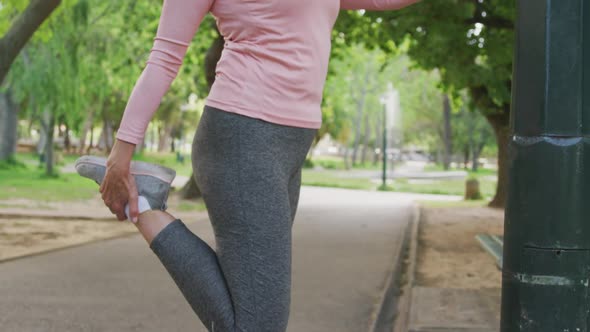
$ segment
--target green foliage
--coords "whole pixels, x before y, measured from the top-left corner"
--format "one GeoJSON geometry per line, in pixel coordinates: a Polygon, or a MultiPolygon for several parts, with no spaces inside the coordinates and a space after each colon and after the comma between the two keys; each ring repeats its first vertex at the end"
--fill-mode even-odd
{"type": "Polygon", "coordinates": [[[3,0],[0,4],[0,36],[3,36],[9,29],[14,19],[26,8],[30,1],[26,0],[3,0]]]}
{"type": "Polygon", "coordinates": [[[388,57],[386,53],[378,49],[369,50],[362,44],[345,45],[339,43],[336,36],[334,58],[330,65],[330,72],[324,93],[323,125],[320,135],[329,134],[344,145],[351,144],[356,125],[361,125],[361,133],[370,135],[369,141],[374,149],[381,144],[376,140],[380,134],[382,119],[382,106],[379,101],[390,82],[399,93],[405,143],[423,146],[438,145],[438,130],[442,125],[442,98],[439,88],[439,75],[437,71],[428,72],[413,68],[412,62],[403,52],[398,55],[388,57]],[[368,128],[362,118],[357,117],[360,106],[365,117],[369,117],[368,128]],[[363,99],[360,94],[363,90],[366,94],[363,99]]]}
{"type": "Polygon", "coordinates": [[[427,70],[438,69],[443,89],[458,92],[466,88],[472,96],[471,100],[483,114],[509,111],[514,38],[515,3],[511,0],[485,0],[477,1],[449,0],[447,1],[424,1],[399,11],[375,12],[345,12],[340,16],[335,33],[343,43],[354,43],[360,40],[378,45],[394,54],[401,49],[407,49],[409,55],[418,66],[427,70]]]}
{"type": "Polygon", "coordinates": [[[394,62],[394,73],[392,77],[396,78],[395,83],[395,88],[400,92],[400,101],[403,117],[402,117],[404,140],[405,144],[412,145],[423,148],[429,151],[437,150],[443,143],[441,136],[443,129],[443,114],[442,109],[443,101],[443,97],[439,88],[440,78],[438,71],[427,72],[419,69],[414,69],[410,60],[407,56],[403,56],[394,62]]]}
{"type": "Polygon", "coordinates": [[[453,128],[453,148],[457,154],[461,154],[465,151],[469,151],[470,157],[475,153],[480,156],[484,151],[485,148],[492,149],[496,144],[493,131],[491,127],[484,117],[478,112],[468,110],[465,108],[461,108],[459,112],[454,114],[452,118],[453,128]]]}
{"type": "MultiPolygon", "coordinates": [[[[438,68],[441,72],[441,81],[445,87],[457,89],[480,87],[486,90],[486,97],[490,103],[499,107],[510,102],[510,84],[512,72],[512,60],[514,37],[515,3],[511,0],[492,0],[472,1],[450,0],[448,1],[424,1],[401,11],[369,14],[373,21],[382,20],[380,27],[384,36],[394,40],[401,40],[406,37],[410,36],[409,54],[420,66],[426,69],[438,68]]],[[[487,107],[484,111],[490,111],[487,107]]]]}
{"type": "MultiPolygon", "coordinates": [[[[405,49],[418,66],[428,71],[437,69],[440,75],[441,86],[445,92],[459,94],[465,90],[469,93],[470,109],[476,109],[484,115],[493,126],[497,140],[505,143],[508,130],[511,95],[514,39],[514,25],[516,14],[516,3],[512,0],[447,0],[445,1],[423,1],[402,10],[378,12],[351,11],[342,13],[337,23],[335,32],[340,44],[353,44],[362,41],[366,43],[377,45],[393,54],[405,49]]],[[[498,150],[499,179],[497,195],[492,203],[496,206],[502,205],[505,200],[508,180],[507,173],[506,147],[504,143],[498,150]]]]}
{"type": "Polygon", "coordinates": [[[386,59],[384,53],[378,49],[369,50],[359,43],[339,50],[342,56],[332,60],[330,64],[330,74],[327,79],[324,92],[323,125],[320,135],[329,134],[341,143],[350,144],[354,134],[355,125],[364,122],[362,113],[370,118],[369,123],[374,124],[380,113],[379,97],[384,93],[386,88],[387,74],[383,69],[386,59]]]}

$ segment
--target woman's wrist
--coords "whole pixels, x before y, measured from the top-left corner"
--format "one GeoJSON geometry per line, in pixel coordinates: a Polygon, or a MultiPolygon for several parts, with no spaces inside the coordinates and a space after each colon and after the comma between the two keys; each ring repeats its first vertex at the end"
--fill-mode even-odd
{"type": "Polygon", "coordinates": [[[110,168],[115,167],[119,168],[121,167],[125,168],[129,168],[130,163],[135,149],[135,144],[134,144],[117,139],[115,143],[107,160],[107,167],[110,168]]]}

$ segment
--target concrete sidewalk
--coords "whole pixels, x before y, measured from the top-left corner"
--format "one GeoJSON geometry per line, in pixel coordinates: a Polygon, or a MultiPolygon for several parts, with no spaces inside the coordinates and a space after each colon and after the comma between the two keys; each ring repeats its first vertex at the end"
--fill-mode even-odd
{"type": "Polygon", "coordinates": [[[408,332],[496,332],[500,330],[500,289],[461,289],[414,287],[412,291],[412,303],[409,315],[409,325],[408,332]]]}
{"type": "MultiPolygon", "coordinates": [[[[154,255],[140,236],[133,236],[100,242],[0,264],[0,330],[4,332],[59,331],[205,331],[201,324],[154,255]]],[[[377,304],[377,300],[397,256],[405,227],[412,213],[411,199],[403,194],[370,192],[306,187],[302,192],[300,207],[293,233],[294,241],[292,309],[289,331],[299,332],[366,331],[377,304]]],[[[209,223],[206,219],[192,221],[185,220],[195,232],[211,244],[213,239],[209,223]]]]}

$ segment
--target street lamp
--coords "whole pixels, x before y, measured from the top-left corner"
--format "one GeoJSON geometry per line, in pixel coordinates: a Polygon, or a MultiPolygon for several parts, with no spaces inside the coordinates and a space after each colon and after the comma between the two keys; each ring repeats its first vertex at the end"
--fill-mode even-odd
{"type": "MultiPolygon", "coordinates": [[[[393,137],[392,142],[395,144],[397,136],[401,131],[399,127],[401,123],[400,118],[401,116],[399,104],[399,93],[393,87],[393,83],[388,83],[386,92],[381,96],[380,100],[383,107],[383,161],[382,184],[382,189],[385,191],[387,183],[387,153],[389,137],[388,134],[393,137]]],[[[392,157],[392,169],[394,158],[392,157]]]]}
{"type": "Polygon", "coordinates": [[[386,190],[387,182],[387,98],[385,94],[381,99],[381,103],[383,107],[383,130],[382,153],[382,161],[383,165],[382,170],[382,190],[386,190]]]}

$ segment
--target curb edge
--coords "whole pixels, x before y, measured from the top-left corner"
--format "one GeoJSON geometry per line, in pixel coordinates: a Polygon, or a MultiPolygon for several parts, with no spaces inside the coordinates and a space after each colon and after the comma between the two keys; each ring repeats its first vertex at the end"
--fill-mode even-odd
{"type": "Polygon", "coordinates": [[[414,202],[411,207],[412,212],[411,219],[405,227],[404,234],[390,273],[386,279],[385,286],[380,294],[378,304],[371,316],[371,321],[368,332],[389,332],[394,331],[405,332],[406,330],[397,328],[399,324],[405,324],[409,315],[409,306],[411,287],[413,283],[414,273],[414,265],[417,243],[417,233],[421,212],[419,205],[414,202]],[[402,280],[404,273],[409,271],[407,280],[402,280]]]}

